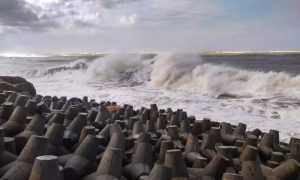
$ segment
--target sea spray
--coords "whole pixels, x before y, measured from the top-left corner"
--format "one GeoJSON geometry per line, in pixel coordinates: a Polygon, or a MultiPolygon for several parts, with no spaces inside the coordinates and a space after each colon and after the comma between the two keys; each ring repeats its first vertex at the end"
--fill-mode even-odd
{"type": "Polygon", "coordinates": [[[172,53],[174,54],[160,54],[155,57],[155,61],[153,65],[153,69],[151,75],[151,85],[158,88],[162,87],[169,88],[176,88],[190,81],[191,75],[191,71],[197,66],[201,63],[201,58],[198,56],[194,54],[178,54],[172,53]]]}
{"type": "Polygon", "coordinates": [[[120,54],[113,54],[115,55],[110,55],[100,58],[97,59],[89,65],[88,71],[92,76],[97,77],[101,76],[101,77],[109,79],[118,79],[122,74],[123,73],[130,70],[131,69],[136,68],[142,65],[142,61],[141,60],[140,55],[120,54]]]}
{"type": "Polygon", "coordinates": [[[108,55],[104,57],[99,58],[90,63],[86,73],[89,78],[101,80],[107,80],[119,82],[126,86],[127,85],[123,83],[128,83],[129,86],[141,84],[149,80],[149,74],[151,71],[150,63],[151,65],[151,58],[150,60],[146,57],[141,54],[115,54],[111,55],[108,55]]]}

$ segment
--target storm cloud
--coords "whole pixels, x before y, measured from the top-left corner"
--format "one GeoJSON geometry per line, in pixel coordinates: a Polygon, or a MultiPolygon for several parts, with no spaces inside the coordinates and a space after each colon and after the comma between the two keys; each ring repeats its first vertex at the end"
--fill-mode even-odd
{"type": "Polygon", "coordinates": [[[29,4],[21,0],[1,0],[0,3],[0,21],[3,25],[10,26],[18,26],[25,27],[33,25],[38,24],[39,20],[38,15],[31,11],[29,4]]]}
{"type": "Polygon", "coordinates": [[[48,20],[46,17],[39,17],[38,10],[39,12],[39,7],[36,7],[22,0],[1,0],[0,3],[0,26],[2,26],[2,31],[8,30],[9,31],[16,31],[20,30],[22,31],[26,30],[33,31],[42,31],[47,29],[50,27],[54,27],[58,25],[53,21],[48,20]]]}

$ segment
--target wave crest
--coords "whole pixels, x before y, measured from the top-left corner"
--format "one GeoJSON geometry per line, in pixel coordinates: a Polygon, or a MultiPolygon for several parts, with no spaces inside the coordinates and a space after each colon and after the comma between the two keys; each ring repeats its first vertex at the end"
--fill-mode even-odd
{"type": "Polygon", "coordinates": [[[156,87],[160,87],[183,90],[191,90],[218,96],[222,94],[233,94],[245,96],[256,94],[267,94],[290,93],[296,93],[300,92],[300,76],[295,76],[293,77],[286,73],[282,72],[279,73],[275,72],[263,72],[242,70],[222,65],[215,65],[207,63],[203,63],[198,55],[172,54],[173,55],[162,56],[158,56],[153,66],[153,70],[151,76],[151,84],[156,87]]]}
{"type": "Polygon", "coordinates": [[[87,60],[83,59],[81,59],[74,61],[69,64],[56,67],[54,67],[44,70],[43,74],[46,75],[53,74],[59,72],[70,70],[79,70],[86,69],[88,67],[88,63],[87,60]]]}

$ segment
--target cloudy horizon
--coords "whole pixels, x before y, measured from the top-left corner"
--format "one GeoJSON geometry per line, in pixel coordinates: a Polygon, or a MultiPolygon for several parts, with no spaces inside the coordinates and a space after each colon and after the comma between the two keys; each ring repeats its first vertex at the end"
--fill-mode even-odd
{"type": "Polygon", "coordinates": [[[277,0],[238,0],[229,2],[212,0],[134,0],[6,0],[0,0],[0,53],[65,53],[88,52],[169,51],[239,51],[300,50],[300,38],[298,34],[300,27],[299,19],[300,15],[300,1],[294,0],[281,1],[277,0]]]}

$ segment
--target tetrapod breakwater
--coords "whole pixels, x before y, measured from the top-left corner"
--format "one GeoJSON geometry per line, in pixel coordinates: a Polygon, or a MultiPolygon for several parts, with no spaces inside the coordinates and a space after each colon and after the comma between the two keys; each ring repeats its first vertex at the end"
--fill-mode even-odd
{"type": "Polygon", "coordinates": [[[124,180],[195,180],[199,179],[210,180],[216,179],[233,180],[250,180],[254,179],[269,180],[288,180],[299,179],[300,169],[300,138],[291,138],[289,143],[280,142],[280,132],[272,129],[266,133],[258,128],[247,131],[247,125],[243,123],[231,124],[228,116],[228,122],[220,122],[206,118],[199,120],[182,109],[160,109],[156,104],[152,104],[148,107],[134,107],[128,104],[119,104],[109,101],[102,101],[98,102],[85,96],[83,98],[73,97],[74,98],[22,94],[18,92],[2,90],[0,94],[0,177],[4,180],[111,180],[119,179],[124,180]]]}

